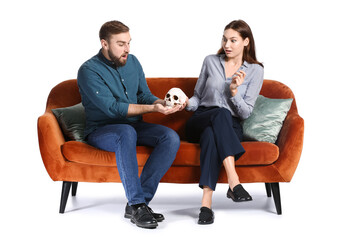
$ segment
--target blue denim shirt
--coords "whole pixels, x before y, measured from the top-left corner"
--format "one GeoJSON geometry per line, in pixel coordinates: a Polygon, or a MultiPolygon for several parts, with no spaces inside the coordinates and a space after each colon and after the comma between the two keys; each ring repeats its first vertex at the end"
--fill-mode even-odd
{"type": "Polygon", "coordinates": [[[238,93],[233,97],[231,96],[230,89],[230,85],[232,78],[226,78],[225,73],[225,55],[209,55],[204,60],[200,75],[197,81],[194,91],[194,95],[190,98],[189,103],[186,109],[190,111],[195,111],[200,106],[211,107],[216,106],[225,108],[229,110],[233,116],[245,119],[249,117],[253,109],[256,100],[262,87],[264,75],[264,68],[258,64],[251,64],[245,61],[239,69],[244,71],[246,74],[244,81],[238,88],[238,93]]]}
{"type": "Polygon", "coordinates": [[[99,53],[84,63],[79,69],[77,80],[81,96],[83,106],[85,107],[86,119],[86,123],[85,136],[86,136],[100,126],[116,123],[127,123],[140,121],[142,118],[141,116],[127,117],[129,104],[153,104],[158,98],[151,93],[147,85],[143,70],[137,58],[133,55],[129,54],[125,66],[116,68],[113,63],[105,58],[100,49],[99,53]]]}

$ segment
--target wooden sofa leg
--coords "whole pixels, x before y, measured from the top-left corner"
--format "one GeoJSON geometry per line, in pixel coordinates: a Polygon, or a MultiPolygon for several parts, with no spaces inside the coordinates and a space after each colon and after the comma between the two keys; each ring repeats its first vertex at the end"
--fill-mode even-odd
{"type": "Polygon", "coordinates": [[[265,183],[266,193],[267,193],[267,197],[271,197],[271,184],[269,183],[265,183]]]}
{"type": "Polygon", "coordinates": [[[279,184],[278,182],[276,183],[270,183],[273,196],[276,209],[278,215],[281,215],[282,214],[281,205],[281,200],[280,193],[279,184]]]}
{"type": "Polygon", "coordinates": [[[77,189],[78,185],[78,182],[72,182],[72,196],[76,196],[77,189]]]}
{"type": "Polygon", "coordinates": [[[62,185],[62,190],[61,197],[60,208],[59,213],[63,214],[65,210],[66,205],[68,198],[68,194],[69,196],[70,189],[72,182],[70,182],[64,181],[62,185]]]}

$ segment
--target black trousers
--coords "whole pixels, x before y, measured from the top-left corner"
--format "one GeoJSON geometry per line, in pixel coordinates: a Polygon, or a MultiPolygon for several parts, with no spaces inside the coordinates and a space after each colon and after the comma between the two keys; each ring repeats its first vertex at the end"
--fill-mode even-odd
{"type": "Polygon", "coordinates": [[[218,180],[220,170],[224,159],[229,156],[234,156],[236,161],[245,151],[240,142],[242,141],[243,134],[239,119],[232,116],[230,111],[224,108],[214,107],[199,107],[192,116],[186,123],[186,137],[189,142],[200,143],[201,152],[200,157],[201,177],[200,175],[199,187],[208,186],[214,191],[218,180]]]}

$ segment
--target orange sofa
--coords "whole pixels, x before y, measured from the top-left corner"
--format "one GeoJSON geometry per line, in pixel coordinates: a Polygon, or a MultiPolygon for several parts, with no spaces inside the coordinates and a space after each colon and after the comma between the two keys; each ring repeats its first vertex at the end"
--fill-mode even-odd
{"type": "MultiPolygon", "coordinates": [[[[72,196],[75,196],[78,182],[121,182],[116,165],[116,154],[97,149],[83,142],[73,141],[66,141],[57,121],[51,109],[71,106],[81,102],[76,79],[62,82],[53,88],[48,97],[45,113],[38,118],[38,132],[40,152],[47,171],[53,181],[63,181],[60,209],[60,213],[64,213],[65,208],[70,190],[72,187],[72,196]]],[[[236,163],[237,172],[242,183],[248,183],[261,182],[265,183],[268,198],[273,194],[277,214],[281,214],[281,204],[279,182],[290,182],[295,172],[302,152],[304,131],[304,122],[298,113],[295,99],[293,93],[286,85],[274,80],[265,80],[260,94],[269,98],[278,98],[282,99],[293,98],[294,100],[275,144],[264,142],[243,142],[242,144],[246,152],[236,163]]],[[[200,174],[200,148],[198,144],[188,143],[185,139],[185,124],[192,112],[183,111],[167,116],[156,113],[143,115],[144,121],[165,125],[175,130],[181,138],[181,144],[174,163],[160,182],[177,183],[198,183],[200,174]]],[[[165,93],[172,87],[179,87],[185,92],[187,96],[192,97],[197,78],[148,78],[147,82],[152,93],[160,98],[164,98],[165,93]]],[[[137,146],[137,156],[140,173],[152,149],[151,147],[137,146]]],[[[219,178],[219,183],[227,183],[227,177],[223,168],[219,178]]]]}

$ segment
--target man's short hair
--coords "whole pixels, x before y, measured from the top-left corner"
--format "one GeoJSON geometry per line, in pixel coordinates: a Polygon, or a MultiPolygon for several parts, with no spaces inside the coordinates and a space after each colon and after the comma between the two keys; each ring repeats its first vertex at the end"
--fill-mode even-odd
{"type": "Polygon", "coordinates": [[[125,33],[129,31],[129,27],[119,21],[113,20],[114,21],[110,21],[103,24],[99,32],[100,41],[102,39],[107,40],[108,42],[111,36],[111,35],[116,34],[125,33]]]}

